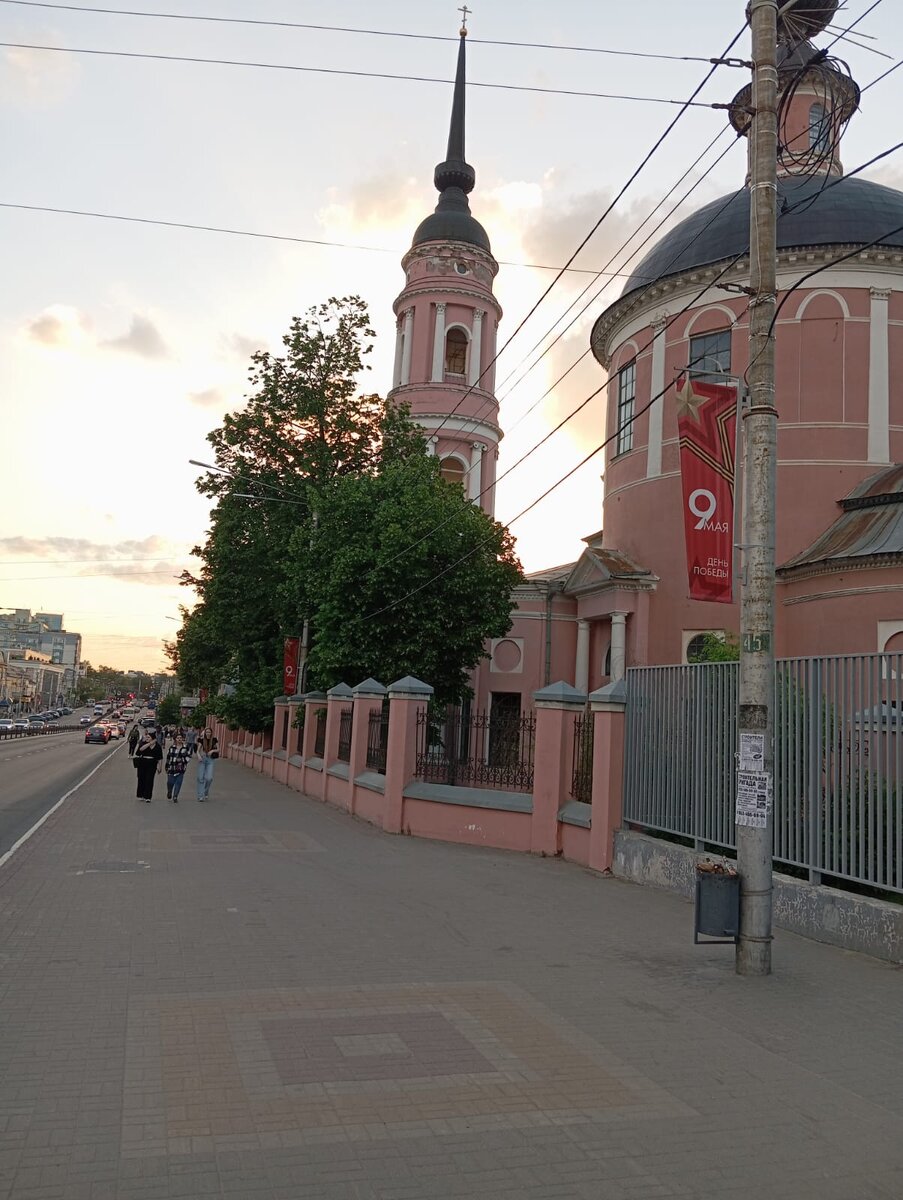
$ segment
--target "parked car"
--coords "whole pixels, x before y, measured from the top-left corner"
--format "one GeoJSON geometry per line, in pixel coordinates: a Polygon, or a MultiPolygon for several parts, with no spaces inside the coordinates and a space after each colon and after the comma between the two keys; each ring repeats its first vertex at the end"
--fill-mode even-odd
{"type": "Polygon", "coordinates": [[[89,726],[93,719],[87,716],[84,716],[79,719],[79,724],[82,726],[89,726]]]}
{"type": "Polygon", "coordinates": [[[28,718],[20,718],[14,721],[14,729],[18,731],[28,730],[29,722],[28,718]]]}
{"type": "Polygon", "coordinates": [[[0,732],[10,732],[14,730],[15,726],[14,720],[10,719],[0,719],[0,732]]]}
{"type": "Polygon", "coordinates": [[[29,732],[42,732],[45,728],[45,722],[40,717],[32,717],[27,724],[27,728],[29,732]]]}
{"type": "Polygon", "coordinates": [[[107,744],[110,739],[110,733],[108,728],[102,725],[93,725],[86,730],[85,735],[85,744],[92,743],[107,744]]]}
{"type": "Polygon", "coordinates": [[[45,729],[55,729],[59,728],[59,723],[54,717],[48,717],[44,719],[43,723],[45,729]]]}

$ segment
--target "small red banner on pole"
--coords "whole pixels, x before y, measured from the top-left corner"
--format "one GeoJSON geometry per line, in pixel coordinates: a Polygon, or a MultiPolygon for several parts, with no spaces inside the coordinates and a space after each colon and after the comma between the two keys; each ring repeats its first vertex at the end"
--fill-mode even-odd
{"type": "Polygon", "coordinates": [[[283,685],[283,694],[290,697],[296,693],[298,661],[300,642],[300,637],[285,637],[284,642],[283,685]]]}
{"type": "Polygon", "coordinates": [[[689,590],[691,599],[723,603],[732,603],[734,500],[738,387],[736,382],[716,383],[681,376],[677,385],[678,424],[689,590]]]}

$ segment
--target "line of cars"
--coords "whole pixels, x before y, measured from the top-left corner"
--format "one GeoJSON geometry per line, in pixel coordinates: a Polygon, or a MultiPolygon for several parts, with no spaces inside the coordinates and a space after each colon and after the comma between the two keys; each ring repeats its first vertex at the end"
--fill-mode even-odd
{"type": "Polygon", "coordinates": [[[0,733],[11,733],[18,732],[39,733],[45,730],[59,728],[60,720],[64,717],[72,714],[74,710],[68,706],[59,709],[51,710],[36,714],[29,714],[14,718],[0,719],[0,733]]]}
{"type": "Polygon", "coordinates": [[[118,739],[125,735],[128,721],[124,713],[115,710],[106,715],[92,722],[90,718],[82,718],[80,722],[89,724],[85,731],[85,744],[106,744],[110,741],[118,739]]]}

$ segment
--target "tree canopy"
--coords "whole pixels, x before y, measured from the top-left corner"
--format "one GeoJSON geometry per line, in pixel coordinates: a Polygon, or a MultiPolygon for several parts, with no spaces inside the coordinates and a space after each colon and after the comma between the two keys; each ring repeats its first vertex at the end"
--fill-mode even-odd
{"type": "Polygon", "coordinates": [[[373,338],[365,305],[357,296],[331,300],[292,320],[280,356],[262,352],[252,357],[248,403],[208,435],[216,467],[198,479],[198,490],[214,500],[207,540],[195,550],[202,568],[182,578],[198,591],[199,604],[183,613],[183,624],[168,652],[185,687],[211,691],[211,704],[228,723],[259,731],[272,723],[272,700],[282,689],[282,638],[299,634],[306,617],[314,630],[309,679],[319,686],[381,673],[388,680],[407,673],[420,673],[444,695],[460,695],[485,637],[500,636],[510,625],[510,588],[521,576],[508,534],[465,499],[462,488],[439,479],[437,464],[426,456],[423,433],[402,407],[357,390],[373,338]],[[393,603],[437,575],[436,585],[418,591],[410,603],[393,603]]]}

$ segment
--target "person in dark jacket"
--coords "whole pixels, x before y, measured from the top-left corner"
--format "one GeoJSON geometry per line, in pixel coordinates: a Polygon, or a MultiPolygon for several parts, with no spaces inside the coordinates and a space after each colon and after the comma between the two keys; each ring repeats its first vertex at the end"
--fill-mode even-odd
{"type": "Polygon", "coordinates": [[[177,803],[189,759],[189,754],[182,735],[177,733],[173,744],[169,749],[166,756],[165,767],[167,778],[167,797],[177,803]]]}
{"type": "Polygon", "coordinates": [[[128,751],[129,757],[133,757],[137,745],[141,736],[141,731],[137,724],[134,724],[130,732],[128,739],[128,751]]]}
{"type": "Polygon", "coordinates": [[[137,773],[137,798],[147,803],[151,802],[152,798],[155,775],[162,773],[163,751],[152,733],[145,731],[135,750],[133,760],[137,773]]]}

